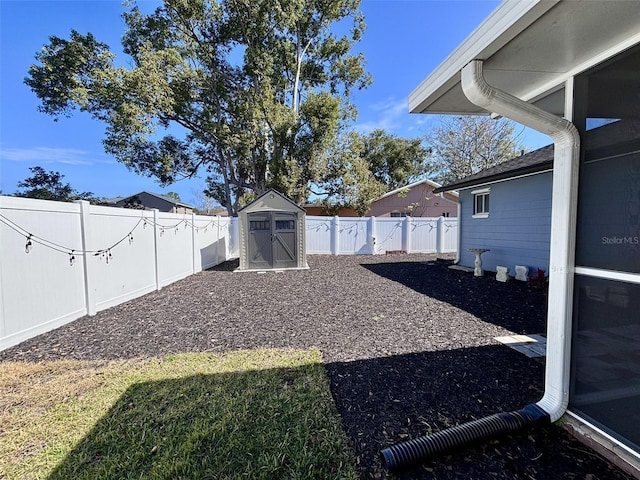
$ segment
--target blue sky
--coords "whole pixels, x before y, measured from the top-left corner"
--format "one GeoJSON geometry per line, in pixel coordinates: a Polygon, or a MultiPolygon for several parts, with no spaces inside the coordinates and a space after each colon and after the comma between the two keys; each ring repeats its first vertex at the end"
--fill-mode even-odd
{"type": "MultiPolygon", "coordinates": [[[[201,178],[180,181],[168,187],[161,187],[152,179],[136,175],[104,152],[101,142],[105,125],[77,111],[71,118],[61,118],[56,122],[50,117],[37,111],[38,99],[23,82],[36,54],[53,34],[68,39],[71,28],[83,33],[92,32],[99,41],[107,43],[116,54],[119,62],[126,64],[127,58],[121,51],[120,39],[125,30],[120,15],[125,9],[119,0],[33,1],[0,0],[0,189],[7,194],[17,191],[17,183],[30,175],[29,168],[38,165],[47,170],[59,171],[77,191],[90,191],[101,198],[129,195],[145,190],[161,193],[176,191],[186,203],[197,203],[197,192],[205,188],[204,171],[201,178]]],[[[408,114],[407,95],[500,3],[494,0],[363,0],[361,8],[365,15],[367,31],[356,49],[365,53],[368,71],[372,73],[374,82],[368,89],[354,93],[353,99],[360,111],[355,127],[365,132],[378,127],[404,137],[422,136],[436,124],[438,117],[408,114]]],[[[523,138],[525,145],[533,149],[550,143],[545,136],[528,133],[523,138]]],[[[140,8],[151,10],[158,3],[142,0],[140,8]]]]}

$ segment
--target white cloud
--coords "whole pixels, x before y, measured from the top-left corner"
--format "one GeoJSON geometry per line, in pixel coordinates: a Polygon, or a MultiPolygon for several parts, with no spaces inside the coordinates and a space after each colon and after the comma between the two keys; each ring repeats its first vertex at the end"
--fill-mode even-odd
{"type": "Polygon", "coordinates": [[[360,132],[365,133],[371,132],[375,129],[393,130],[402,126],[402,117],[409,115],[408,110],[408,105],[406,99],[399,100],[392,97],[380,102],[370,105],[369,109],[375,112],[368,117],[374,117],[374,119],[361,123],[356,124],[355,129],[360,132]]]}
{"type": "Polygon", "coordinates": [[[94,159],[89,157],[91,153],[87,151],[77,149],[61,148],[39,147],[31,148],[3,148],[0,151],[0,159],[20,162],[49,163],[58,163],[72,165],[91,165],[96,163],[94,159]]]}

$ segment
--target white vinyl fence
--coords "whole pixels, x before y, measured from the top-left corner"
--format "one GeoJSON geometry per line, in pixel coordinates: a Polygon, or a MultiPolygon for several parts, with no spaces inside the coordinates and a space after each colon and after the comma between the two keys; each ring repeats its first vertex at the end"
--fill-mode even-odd
{"type": "Polygon", "coordinates": [[[237,219],[94,206],[86,202],[68,203],[0,196],[0,350],[84,316],[89,315],[161,288],[187,276],[238,256],[237,219]]]}
{"type": "Polygon", "coordinates": [[[458,222],[457,218],[438,217],[434,218],[409,217],[401,218],[306,216],[306,242],[307,254],[384,254],[388,252],[425,253],[451,253],[457,250],[458,222]]]}
{"type": "MultiPolygon", "coordinates": [[[[85,202],[69,203],[0,196],[0,351],[86,315],[94,315],[100,311],[161,288],[183,278],[239,256],[238,218],[230,218],[166,213],[97,206],[85,202]]],[[[413,253],[436,253],[455,252],[457,244],[457,218],[375,218],[315,217],[307,216],[306,221],[307,254],[381,254],[394,251],[413,253]]]]}

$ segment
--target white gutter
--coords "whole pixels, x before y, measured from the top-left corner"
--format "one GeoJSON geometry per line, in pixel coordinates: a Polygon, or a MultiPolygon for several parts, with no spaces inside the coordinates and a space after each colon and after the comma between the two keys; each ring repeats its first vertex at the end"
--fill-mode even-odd
{"type": "MultiPolygon", "coordinates": [[[[558,420],[564,413],[568,405],[570,369],[570,354],[572,319],[575,236],[580,138],[577,129],[570,121],[556,116],[507,93],[491,87],[483,78],[483,60],[473,60],[462,69],[462,88],[465,95],[471,102],[490,112],[494,112],[552,137],[554,144],[554,160],[552,198],[547,338],[547,354],[544,395],[536,405],[548,413],[552,422],[558,420]]],[[[572,89],[567,89],[566,96],[572,96],[572,89]]]]}

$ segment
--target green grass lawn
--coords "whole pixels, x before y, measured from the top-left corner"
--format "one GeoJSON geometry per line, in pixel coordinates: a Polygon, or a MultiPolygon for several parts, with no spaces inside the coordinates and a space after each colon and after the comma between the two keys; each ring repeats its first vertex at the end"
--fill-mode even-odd
{"type": "Polygon", "coordinates": [[[182,354],[159,359],[142,359],[108,362],[67,361],[34,363],[0,363],[0,478],[6,479],[252,479],[356,479],[354,461],[334,406],[319,351],[255,350],[216,355],[208,354],[182,354]]]}

